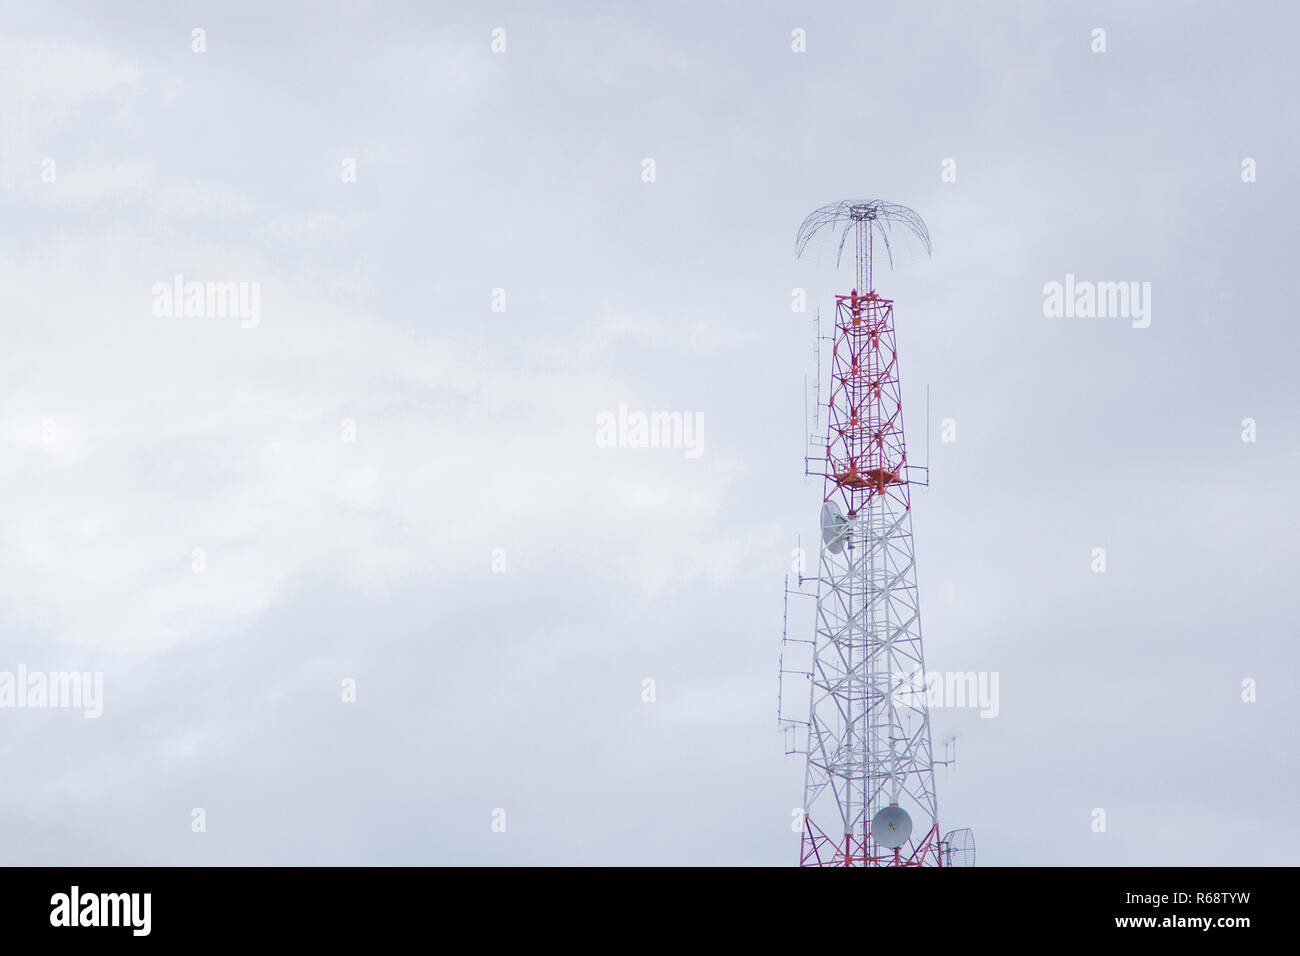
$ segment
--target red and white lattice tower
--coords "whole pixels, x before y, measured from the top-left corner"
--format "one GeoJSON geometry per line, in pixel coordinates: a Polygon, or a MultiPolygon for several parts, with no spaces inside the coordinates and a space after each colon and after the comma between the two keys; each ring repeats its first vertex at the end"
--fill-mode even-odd
{"type": "Polygon", "coordinates": [[[782,663],[783,687],[790,674],[799,674],[810,685],[807,719],[782,720],[796,742],[789,752],[807,755],[800,862],[804,866],[924,866],[967,865],[968,830],[940,836],[913,542],[910,486],[928,482],[927,469],[910,466],[904,432],[893,302],[876,294],[871,260],[878,241],[887,252],[891,227],[904,226],[930,250],[924,222],[907,208],[871,201],[841,203],[815,211],[800,229],[798,252],[822,229],[839,233],[840,253],[851,236],[856,255],[856,288],[835,298],[826,434],[817,438],[818,454],[808,459],[808,473],[825,479],[819,569],[815,577],[800,576],[800,585],[815,583],[815,637],[802,643],[811,659],[802,670],[787,671],[782,663]]]}

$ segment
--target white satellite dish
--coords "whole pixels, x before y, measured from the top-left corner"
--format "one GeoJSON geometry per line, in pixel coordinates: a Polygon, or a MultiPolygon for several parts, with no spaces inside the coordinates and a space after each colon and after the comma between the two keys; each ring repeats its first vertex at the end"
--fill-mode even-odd
{"type": "Polygon", "coordinates": [[[837,503],[833,501],[828,501],[823,504],[821,512],[821,525],[823,540],[825,544],[832,553],[840,553],[843,549],[848,528],[848,520],[843,514],[837,503]]]}
{"type": "Polygon", "coordinates": [[[968,828],[963,828],[950,831],[944,836],[941,842],[942,858],[942,865],[949,867],[972,867],[975,863],[975,843],[972,830],[968,828]]]}
{"type": "Polygon", "coordinates": [[[874,841],[883,846],[896,849],[906,843],[911,834],[912,824],[910,817],[904,809],[892,804],[878,811],[872,819],[871,834],[874,841]]]}

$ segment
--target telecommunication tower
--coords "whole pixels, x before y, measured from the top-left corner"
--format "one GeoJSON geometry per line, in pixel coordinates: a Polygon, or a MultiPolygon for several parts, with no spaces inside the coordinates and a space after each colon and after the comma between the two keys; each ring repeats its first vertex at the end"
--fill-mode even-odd
{"type": "Polygon", "coordinates": [[[970,830],[940,832],[933,768],[950,762],[933,757],[914,555],[910,487],[928,484],[928,468],[910,464],[904,434],[893,301],[877,295],[873,282],[873,255],[879,240],[891,261],[890,230],[901,227],[930,252],[929,234],[919,215],[905,207],[878,201],[847,201],[819,208],[804,220],[795,242],[798,256],[819,233],[838,237],[837,264],[852,237],[857,281],[850,294],[835,296],[826,431],[814,437],[817,453],[806,458],[806,472],[824,479],[818,573],[810,577],[800,572],[798,595],[816,598],[815,626],[812,639],[785,638],[786,645],[803,645],[806,667],[788,670],[782,653],[780,698],[792,676],[808,682],[809,704],[806,718],[778,717],[793,741],[787,752],[806,755],[800,864],[804,866],[969,866],[975,859],[970,830]]]}

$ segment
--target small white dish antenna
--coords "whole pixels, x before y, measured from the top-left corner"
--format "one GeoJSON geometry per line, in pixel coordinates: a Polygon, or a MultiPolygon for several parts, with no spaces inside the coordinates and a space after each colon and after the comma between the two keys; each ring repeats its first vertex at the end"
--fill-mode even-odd
{"type": "Polygon", "coordinates": [[[912,822],[906,811],[894,804],[878,811],[872,819],[871,834],[874,841],[882,846],[893,849],[901,847],[909,839],[912,828],[912,822]]]}
{"type": "Polygon", "coordinates": [[[823,504],[821,512],[821,525],[823,540],[828,549],[833,553],[839,554],[843,549],[848,528],[848,520],[837,503],[833,501],[828,501],[823,504]]]}

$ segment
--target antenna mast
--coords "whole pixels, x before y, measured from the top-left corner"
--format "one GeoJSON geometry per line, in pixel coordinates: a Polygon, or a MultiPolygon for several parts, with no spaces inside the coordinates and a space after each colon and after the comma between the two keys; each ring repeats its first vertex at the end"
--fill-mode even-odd
{"type": "Polygon", "coordinates": [[[891,261],[890,230],[901,226],[930,251],[929,235],[919,215],[905,207],[877,201],[847,201],[817,209],[803,223],[796,238],[798,255],[818,233],[838,234],[837,263],[852,232],[856,285],[849,294],[836,296],[825,456],[808,460],[808,473],[824,478],[821,551],[816,586],[816,613],[811,665],[800,673],[809,683],[808,719],[782,719],[783,725],[800,733],[806,767],[800,863],[806,866],[961,866],[969,830],[940,836],[934,776],[934,759],[928,710],[912,532],[910,490],[911,480],[904,435],[893,304],[873,290],[873,261],[878,237],[891,261]],[[956,833],[962,853],[950,851],[956,833]]]}

